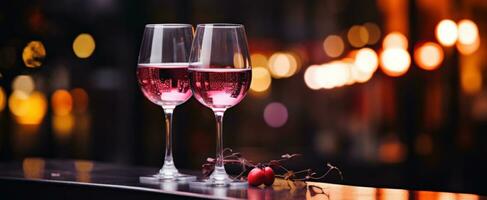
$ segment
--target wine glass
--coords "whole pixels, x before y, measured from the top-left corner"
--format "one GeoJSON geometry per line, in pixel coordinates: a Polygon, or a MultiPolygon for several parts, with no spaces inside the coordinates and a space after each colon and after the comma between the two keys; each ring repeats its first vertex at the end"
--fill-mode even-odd
{"type": "Polygon", "coordinates": [[[197,28],[190,55],[190,64],[189,69],[191,86],[196,99],[205,106],[213,110],[216,118],[217,132],[216,162],[214,170],[207,180],[191,182],[190,185],[235,186],[246,185],[245,182],[234,180],[228,176],[224,168],[223,153],[223,139],[222,135],[223,127],[223,117],[225,110],[239,103],[245,96],[249,88],[251,81],[251,65],[244,26],[239,24],[199,24],[197,28]]]}
{"type": "Polygon", "coordinates": [[[196,179],[196,177],[179,173],[174,164],[172,152],[172,117],[174,109],[179,105],[187,101],[193,95],[190,86],[188,71],[188,64],[189,53],[193,37],[193,29],[192,25],[186,24],[147,24],[145,28],[139,54],[137,72],[138,81],[141,89],[146,98],[152,102],[162,107],[165,114],[165,152],[164,163],[158,174],[148,177],[140,177],[147,179],[156,181],[161,180],[187,181],[196,179]]]}

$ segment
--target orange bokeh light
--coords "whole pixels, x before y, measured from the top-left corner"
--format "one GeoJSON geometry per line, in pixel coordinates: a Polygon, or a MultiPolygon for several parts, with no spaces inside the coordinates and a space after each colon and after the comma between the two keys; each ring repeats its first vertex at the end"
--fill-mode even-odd
{"type": "Polygon", "coordinates": [[[383,43],[382,45],[384,49],[391,48],[396,48],[407,49],[408,47],[408,40],[406,36],[399,32],[393,32],[388,34],[387,34],[383,41],[383,43]]]}
{"type": "Polygon", "coordinates": [[[323,47],[326,54],[330,57],[336,57],[341,56],[344,50],[344,43],[341,37],[337,35],[330,35],[324,40],[323,45],[323,47]]]}
{"type": "Polygon", "coordinates": [[[465,45],[469,45],[474,43],[478,38],[479,36],[479,31],[477,26],[473,21],[466,19],[462,20],[458,23],[458,42],[465,45]]]}
{"type": "Polygon", "coordinates": [[[446,19],[441,21],[440,21],[436,27],[435,33],[436,35],[437,40],[444,46],[453,46],[457,40],[458,36],[458,32],[457,25],[454,21],[446,19]]]}
{"type": "Polygon", "coordinates": [[[381,69],[382,69],[384,73],[390,76],[395,77],[401,76],[407,72],[410,66],[411,60],[409,53],[405,50],[400,48],[389,48],[391,49],[386,49],[381,53],[380,58],[381,69]]]}
{"type": "Polygon", "coordinates": [[[427,42],[416,48],[416,49],[414,53],[414,59],[417,65],[421,68],[427,70],[432,70],[437,69],[442,62],[444,58],[444,54],[443,50],[441,46],[435,43],[431,42],[427,42]]]}
{"type": "Polygon", "coordinates": [[[81,113],[86,111],[88,107],[89,98],[88,94],[84,89],[80,88],[75,88],[70,91],[73,100],[74,110],[76,112],[81,113]]]}
{"type": "Polygon", "coordinates": [[[68,91],[64,90],[57,90],[52,94],[51,99],[51,104],[55,115],[58,115],[63,116],[68,114],[71,112],[73,104],[73,100],[70,93],[68,91]]]}
{"type": "Polygon", "coordinates": [[[41,122],[45,115],[47,108],[47,101],[45,97],[41,92],[35,91],[27,97],[23,92],[15,91],[10,95],[8,104],[10,110],[19,124],[28,124],[33,125],[41,123],[41,122]]]}

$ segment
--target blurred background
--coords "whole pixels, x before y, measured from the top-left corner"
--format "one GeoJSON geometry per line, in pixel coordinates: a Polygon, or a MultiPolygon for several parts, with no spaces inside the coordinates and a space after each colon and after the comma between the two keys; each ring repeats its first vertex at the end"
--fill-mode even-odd
{"type": "MultiPolygon", "coordinates": [[[[204,0],[156,0],[140,1],[84,0],[57,1],[51,0],[8,0],[0,2],[0,160],[4,162],[18,160],[24,162],[24,168],[33,177],[44,164],[44,159],[82,159],[132,165],[161,167],[164,147],[163,109],[145,99],[137,84],[135,70],[144,25],[148,23],[188,23],[192,24],[221,22],[240,23],[245,25],[252,55],[253,66],[251,91],[240,104],[228,110],[225,116],[224,143],[253,161],[266,161],[287,153],[302,153],[304,158],[290,162],[292,168],[325,170],[328,161],[343,170],[344,180],[340,181],[336,175],[330,175],[326,181],[360,185],[487,193],[484,182],[487,177],[487,119],[486,56],[487,0],[330,0],[276,1],[244,0],[226,1],[204,0]]],[[[175,148],[174,152],[176,165],[180,168],[199,170],[206,157],[214,157],[216,126],[212,111],[192,99],[176,109],[174,118],[175,148]]],[[[85,168],[91,169],[88,162],[80,164],[85,168]]]]}

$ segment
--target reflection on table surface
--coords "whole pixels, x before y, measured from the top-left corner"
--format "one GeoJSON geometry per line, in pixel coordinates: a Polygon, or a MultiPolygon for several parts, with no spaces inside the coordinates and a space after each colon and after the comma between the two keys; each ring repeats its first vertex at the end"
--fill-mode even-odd
{"type": "Polygon", "coordinates": [[[406,200],[410,199],[427,200],[472,200],[487,199],[487,197],[471,194],[443,192],[421,191],[354,186],[315,182],[290,182],[278,178],[272,187],[225,188],[219,187],[191,187],[185,183],[161,182],[141,182],[139,177],[145,175],[154,173],[157,169],[153,168],[121,166],[117,165],[78,160],[72,161],[50,160],[39,158],[27,158],[20,162],[13,162],[0,164],[0,180],[5,181],[13,181],[24,180],[40,182],[47,184],[54,182],[96,186],[102,188],[119,188],[127,190],[152,192],[164,195],[180,195],[188,197],[219,198],[240,198],[261,200],[270,199],[328,199],[339,200],[352,199],[371,200],[375,199],[382,200],[406,200]]]}

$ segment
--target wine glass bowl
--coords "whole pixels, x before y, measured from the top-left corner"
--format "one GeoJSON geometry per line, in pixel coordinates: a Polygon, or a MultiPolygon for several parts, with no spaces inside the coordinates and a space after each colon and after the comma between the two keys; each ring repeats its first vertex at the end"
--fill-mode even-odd
{"type": "Polygon", "coordinates": [[[223,155],[223,117],[225,110],[238,104],[246,95],[251,83],[251,65],[246,36],[244,26],[239,24],[199,24],[196,29],[195,38],[191,49],[189,70],[191,86],[195,97],[201,104],[213,110],[216,118],[217,126],[217,140],[215,169],[207,180],[193,182],[189,185],[232,186],[246,186],[246,182],[231,179],[227,174],[224,168],[223,155]]]}

